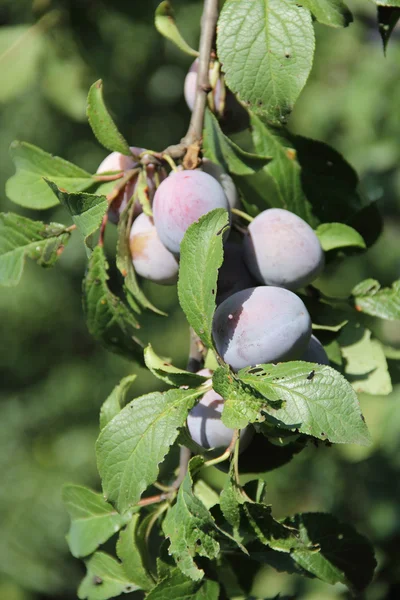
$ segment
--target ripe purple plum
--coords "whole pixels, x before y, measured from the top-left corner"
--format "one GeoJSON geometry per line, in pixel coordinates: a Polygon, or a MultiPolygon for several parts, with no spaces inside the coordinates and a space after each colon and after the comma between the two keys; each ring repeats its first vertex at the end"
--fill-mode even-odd
{"type": "Polygon", "coordinates": [[[312,282],[322,271],[324,267],[324,254],[319,239],[311,227],[302,219],[289,211],[283,209],[273,208],[261,212],[252,222],[249,226],[247,235],[244,240],[245,258],[247,266],[252,273],[261,283],[293,290],[300,288],[312,282]]]}
{"type": "Polygon", "coordinates": [[[315,363],[323,365],[329,365],[330,363],[329,359],[327,355],[323,346],[316,336],[311,335],[310,341],[305,353],[301,356],[301,360],[308,362],[315,363]]]}
{"type": "Polygon", "coordinates": [[[220,304],[214,315],[212,331],[216,348],[221,357],[236,371],[242,368],[264,363],[274,363],[289,360],[295,360],[300,358],[307,348],[311,335],[311,319],[307,310],[301,299],[289,290],[271,286],[259,286],[235,293],[220,304]]]}
{"type": "Polygon", "coordinates": [[[221,185],[226,195],[231,209],[240,207],[240,200],[238,191],[232,179],[229,174],[225,172],[223,168],[219,165],[206,158],[203,158],[202,165],[202,171],[210,175],[216,179],[221,185]]]}
{"type": "MultiPolygon", "coordinates": [[[[227,448],[231,443],[234,431],[226,427],[221,420],[221,416],[224,402],[223,398],[212,389],[206,392],[199,402],[190,412],[187,419],[187,423],[190,435],[197,444],[207,450],[211,448],[227,448]]],[[[246,427],[240,431],[240,452],[246,449],[253,436],[253,429],[250,427],[246,427]]],[[[207,377],[212,377],[212,372],[206,368],[197,373],[207,377]]]]}
{"type": "Polygon", "coordinates": [[[135,220],[132,226],[130,234],[130,248],[134,269],[139,275],[153,282],[163,285],[172,285],[177,282],[178,276],[179,265],[175,256],[167,250],[160,240],[156,229],[152,219],[142,212],[135,220]]]}
{"type": "Polygon", "coordinates": [[[218,305],[234,293],[258,285],[247,268],[244,261],[242,245],[230,242],[227,242],[224,247],[224,258],[222,266],[219,270],[216,301],[218,305]]]}
{"type": "Polygon", "coordinates": [[[217,208],[222,208],[229,211],[229,203],[222,187],[213,177],[199,170],[184,170],[171,173],[169,177],[163,181],[157,190],[154,199],[153,208],[154,222],[161,241],[168,250],[174,254],[179,255],[180,244],[188,227],[202,216],[217,208]]]}

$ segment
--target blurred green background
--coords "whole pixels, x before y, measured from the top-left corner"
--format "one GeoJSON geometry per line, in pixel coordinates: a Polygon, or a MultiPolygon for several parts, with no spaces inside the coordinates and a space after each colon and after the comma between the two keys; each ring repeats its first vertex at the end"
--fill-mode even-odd
{"type": "MultiPolygon", "coordinates": [[[[103,351],[88,336],[81,308],[81,283],[86,261],[83,246],[76,235],[54,270],[46,271],[28,263],[19,288],[1,289],[0,404],[0,600],[38,600],[42,598],[76,598],[76,586],[84,571],[84,565],[70,557],[64,537],[69,523],[60,498],[63,482],[85,483],[99,490],[94,451],[100,405],[120,378],[134,371],[127,361],[103,351]]],[[[0,151],[1,211],[12,210],[48,221],[69,221],[63,208],[36,214],[15,207],[5,198],[4,183],[14,170],[7,151],[13,139],[26,140],[94,172],[107,152],[97,144],[85,119],[86,94],[91,83],[100,78],[104,80],[106,100],[121,130],[131,144],[158,150],[181,139],[190,115],[183,100],[182,85],[191,60],[162,39],[153,27],[153,13],[157,0],[0,0],[0,151]]],[[[334,30],[316,25],[317,51],[311,78],[296,107],[290,126],[298,133],[326,141],[343,153],[359,172],[366,194],[376,199],[385,217],[384,235],[367,253],[330,266],[324,279],[324,290],[343,296],[357,282],[370,275],[387,284],[400,277],[400,109],[400,29],[394,34],[385,59],[377,30],[374,2],[349,0],[356,21],[347,30],[334,30]]],[[[326,510],[355,525],[374,542],[379,566],[375,581],[365,596],[369,600],[400,598],[400,386],[388,397],[361,397],[361,404],[374,439],[373,447],[309,448],[284,467],[265,476],[277,518],[297,511],[326,510]]],[[[177,364],[184,365],[189,337],[183,316],[177,306],[175,289],[146,287],[150,297],[169,311],[171,318],[147,317],[143,327],[159,352],[171,355],[177,364]]],[[[274,597],[278,592],[304,600],[348,598],[345,589],[278,573],[267,567],[256,574],[252,592],[257,598],[274,597]]],[[[198,1],[174,0],[178,23],[189,43],[196,47],[202,3],[198,1]]],[[[392,346],[400,347],[400,327],[392,323],[375,327],[375,333],[392,346]]],[[[135,394],[156,388],[158,382],[140,369],[135,394]]],[[[111,252],[115,237],[112,231],[106,239],[111,252]]],[[[399,381],[398,371],[392,367],[394,383],[399,381]]]]}

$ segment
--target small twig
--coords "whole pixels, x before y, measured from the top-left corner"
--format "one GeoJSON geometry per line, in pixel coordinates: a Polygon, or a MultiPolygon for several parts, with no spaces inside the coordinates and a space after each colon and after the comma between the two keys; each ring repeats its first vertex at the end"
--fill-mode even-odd
{"type": "Polygon", "coordinates": [[[162,494],[146,497],[148,498],[144,498],[138,502],[137,506],[146,506],[161,502],[166,500],[170,497],[170,493],[160,493],[162,494]]]}
{"type": "Polygon", "coordinates": [[[114,188],[106,197],[110,205],[117,197],[126,184],[138,174],[139,169],[132,169],[127,171],[126,171],[125,175],[120,180],[114,188]]]}
{"type": "Polygon", "coordinates": [[[215,458],[205,462],[203,467],[207,467],[214,466],[228,459],[231,455],[235,448],[236,443],[238,439],[239,431],[238,429],[235,429],[233,435],[232,439],[230,444],[223,454],[218,457],[215,458]]]}
{"type": "Polygon", "coordinates": [[[103,182],[114,181],[120,179],[125,176],[123,171],[120,172],[115,174],[106,175],[96,174],[92,176],[92,180],[93,179],[100,182],[105,181],[103,182]]]}
{"type": "Polygon", "coordinates": [[[193,144],[201,141],[202,137],[205,111],[207,102],[207,96],[211,88],[209,80],[209,67],[213,41],[215,34],[218,17],[218,0],[205,0],[201,26],[201,31],[199,51],[196,98],[188,130],[186,135],[180,142],[188,147],[193,144]]]}
{"type": "Polygon", "coordinates": [[[105,246],[104,245],[104,240],[105,232],[108,221],[108,211],[104,216],[102,221],[100,229],[99,240],[98,245],[101,247],[105,246]]]}
{"type": "Polygon", "coordinates": [[[254,219],[254,217],[252,217],[243,211],[240,210],[232,207],[231,212],[234,214],[251,223],[254,219]]]}
{"type": "Polygon", "coordinates": [[[77,228],[76,224],[74,224],[70,226],[65,229],[66,230],[64,231],[69,233],[77,229],[77,228]]]}

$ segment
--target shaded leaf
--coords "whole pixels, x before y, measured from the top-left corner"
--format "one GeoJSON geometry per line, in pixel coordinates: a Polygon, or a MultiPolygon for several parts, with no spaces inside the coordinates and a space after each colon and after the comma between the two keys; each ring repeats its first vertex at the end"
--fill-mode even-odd
{"type": "Polygon", "coordinates": [[[147,597],[147,600],[218,600],[219,596],[219,586],[217,582],[208,579],[204,581],[197,582],[187,577],[177,568],[171,571],[169,575],[157,584],[147,597]]]}
{"type": "Polygon", "coordinates": [[[98,467],[102,481],[105,497],[123,513],[138,502],[142,494],[157,478],[159,465],[178,436],[179,430],[184,424],[188,413],[200,393],[195,390],[177,390],[173,389],[164,393],[154,392],[135,399],[126,406],[102,431],[98,439],[96,448],[98,467]]]}
{"type": "Polygon", "coordinates": [[[381,36],[383,44],[384,50],[385,55],[386,53],[387,47],[392,33],[398,22],[400,18],[400,2],[397,3],[395,0],[390,4],[388,1],[389,6],[378,6],[378,18],[379,32],[381,36]]]}
{"type": "Polygon", "coordinates": [[[205,121],[203,137],[204,147],[204,155],[213,162],[221,165],[226,171],[236,175],[252,175],[272,160],[271,158],[249,153],[243,150],[222,132],[217,119],[211,111],[207,108],[205,116],[205,121]]]}
{"type": "Polygon", "coordinates": [[[280,123],[285,121],[307,80],[311,69],[314,51],[314,33],[310,12],[288,0],[230,0],[224,4],[218,23],[218,55],[222,65],[228,87],[238,95],[240,101],[248,105],[253,112],[264,115],[271,122],[280,123]]]}
{"type": "Polygon", "coordinates": [[[102,80],[98,80],[90,88],[87,101],[87,116],[93,132],[100,143],[106,148],[112,151],[115,151],[128,156],[132,155],[130,148],[128,144],[122,135],[118,130],[104,102],[103,95],[103,84],[102,80]]]}
{"type": "Polygon", "coordinates": [[[70,550],[74,557],[83,557],[93,553],[100,545],[104,543],[117,532],[120,528],[124,526],[129,518],[124,518],[109,504],[104,499],[102,495],[82,486],[74,485],[65,485],[63,488],[63,500],[71,519],[71,523],[67,538],[70,550]]]}
{"type": "Polygon", "coordinates": [[[216,306],[216,300],[218,270],[221,266],[223,261],[223,233],[229,228],[229,217],[227,211],[220,209],[216,209],[203,216],[188,228],[182,241],[181,247],[178,289],[179,302],[191,326],[207,347],[212,347],[212,321],[216,306]]]}
{"type": "Polygon", "coordinates": [[[70,238],[70,234],[64,225],[54,223],[46,224],[40,221],[34,221],[13,213],[0,213],[0,285],[9,286],[14,286],[18,284],[21,278],[26,257],[36,261],[40,266],[47,267],[53,266],[70,238]]]}
{"type": "Polygon", "coordinates": [[[43,178],[48,178],[59,187],[70,192],[77,192],[85,190],[95,183],[90,174],[73,164],[57,156],[53,156],[37,147],[25,142],[14,141],[10,147],[10,156],[16,168],[16,173],[6,183],[6,194],[11,201],[27,208],[36,209],[46,209],[58,204],[58,200],[43,178]]]}
{"type": "Polygon", "coordinates": [[[305,544],[311,544],[320,551],[312,552],[298,548],[290,555],[301,567],[320,579],[331,584],[342,583],[355,592],[361,592],[371,582],[376,564],[372,548],[366,538],[354,530],[351,526],[338,522],[332,515],[321,513],[304,513],[285,520],[284,525],[297,528],[301,540],[305,544]]]}
{"type": "Polygon", "coordinates": [[[136,336],[139,326],[133,314],[120,299],[110,291],[107,283],[108,279],[108,265],[102,247],[96,246],[90,258],[88,268],[83,285],[83,302],[88,328],[91,335],[111,351],[124,355],[139,362],[143,362],[143,345],[136,336]]]}

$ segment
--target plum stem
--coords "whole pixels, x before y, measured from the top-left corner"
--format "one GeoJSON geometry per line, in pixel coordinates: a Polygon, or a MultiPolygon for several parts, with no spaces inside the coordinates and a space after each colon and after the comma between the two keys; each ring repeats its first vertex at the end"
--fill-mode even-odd
{"type": "Polygon", "coordinates": [[[214,466],[226,460],[231,456],[234,451],[239,435],[239,430],[235,428],[230,444],[223,454],[216,458],[205,462],[204,467],[214,466]]]}
{"type": "Polygon", "coordinates": [[[243,211],[240,210],[232,207],[231,212],[234,214],[251,223],[254,219],[254,217],[252,217],[243,211]]]}

